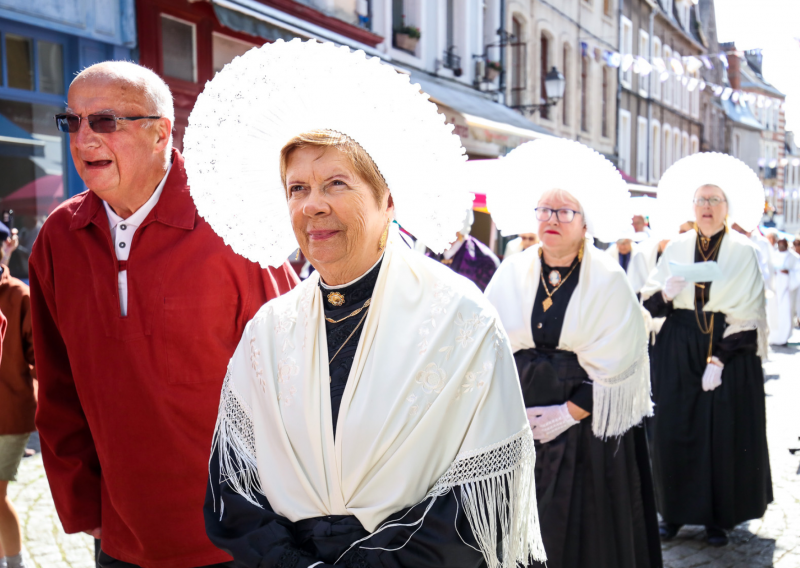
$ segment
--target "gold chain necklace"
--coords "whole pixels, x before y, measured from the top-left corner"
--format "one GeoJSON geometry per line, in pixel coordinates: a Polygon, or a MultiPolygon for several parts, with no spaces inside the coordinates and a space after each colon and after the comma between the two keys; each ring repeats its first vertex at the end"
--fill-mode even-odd
{"type": "Polygon", "coordinates": [[[359,314],[363,310],[369,307],[371,302],[371,298],[365,302],[363,306],[357,309],[345,317],[338,320],[334,320],[331,318],[326,317],[325,319],[326,321],[334,324],[342,322],[354,316],[359,314]]]}
{"type": "MultiPolygon", "coordinates": [[[[338,355],[344,347],[349,341],[360,327],[369,312],[365,312],[358,324],[339,348],[334,355],[329,361],[329,366],[338,355]]],[[[329,376],[329,383],[332,382],[330,375],[329,376]]]]}
{"type": "MultiPolygon", "coordinates": [[[[707,355],[707,365],[711,361],[713,350],[714,314],[711,314],[711,320],[709,323],[705,309],[705,300],[703,296],[702,306],[698,306],[697,298],[695,296],[695,315],[698,328],[702,335],[709,335],[709,345],[707,355]],[[703,324],[701,324],[698,312],[698,307],[700,307],[699,313],[702,313],[703,324]]],[[[715,260],[721,245],[724,235],[722,235],[712,250],[707,255],[703,252],[708,249],[711,237],[704,237],[695,223],[695,229],[699,237],[697,244],[698,251],[701,257],[704,261],[715,260]]],[[[705,288],[705,284],[695,283],[695,286],[699,288],[705,288]]],[[[725,233],[727,233],[727,225],[724,226],[725,233]]]]}
{"type": "MultiPolygon", "coordinates": [[[[561,280],[560,275],[556,269],[550,272],[556,272],[559,276],[559,283],[554,288],[552,292],[549,291],[544,278],[544,270],[540,270],[541,281],[548,297],[544,299],[542,303],[544,313],[553,305],[552,295],[556,293],[579,265],[578,261],[572,268],[566,276],[561,280]]],[[[543,258],[543,251],[540,247],[539,252],[539,256],[542,261],[541,266],[544,267],[543,258]]]]}

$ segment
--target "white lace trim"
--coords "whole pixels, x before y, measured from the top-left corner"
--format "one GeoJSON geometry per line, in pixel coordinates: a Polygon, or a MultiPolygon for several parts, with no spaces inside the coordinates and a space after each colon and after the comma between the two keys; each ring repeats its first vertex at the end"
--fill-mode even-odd
{"type": "Polygon", "coordinates": [[[256,459],[255,442],[252,413],[236,391],[228,370],[222,386],[220,404],[212,444],[212,453],[216,450],[219,456],[220,484],[227,483],[232,490],[254,505],[261,507],[256,498],[256,493],[263,495],[256,459]]]}

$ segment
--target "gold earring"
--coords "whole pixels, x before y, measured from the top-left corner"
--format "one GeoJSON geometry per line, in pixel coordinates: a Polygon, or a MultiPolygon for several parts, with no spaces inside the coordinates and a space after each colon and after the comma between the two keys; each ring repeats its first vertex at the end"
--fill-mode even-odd
{"type": "Polygon", "coordinates": [[[298,248],[296,252],[295,261],[299,261],[299,259],[300,249],[298,248]]]}
{"type": "Polygon", "coordinates": [[[579,262],[582,262],[584,254],[585,240],[583,240],[580,248],[578,254],[578,258],[579,262]]]}
{"type": "Polygon", "coordinates": [[[387,242],[390,224],[391,224],[391,220],[389,220],[386,226],[384,231],[381,236],[378,248],[379,252],[381,252],[385,249],[387,242]]]}

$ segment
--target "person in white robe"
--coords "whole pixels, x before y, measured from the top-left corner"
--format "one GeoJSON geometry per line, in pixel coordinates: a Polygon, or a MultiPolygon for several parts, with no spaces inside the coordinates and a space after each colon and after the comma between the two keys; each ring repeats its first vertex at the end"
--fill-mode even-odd
{"type": "Polygon", "coordinates": [[[683,525],[705,525],[707,542],[715,547],[728,544],[728,531],[743,521],[760,517],[773,497],[767,443],[762,359],[768,351],[764,285],[754,245],[742,234],[727,229],[729,220],[750,231],[756,227],[763,209],[763,190],[757,176],[746,164],[726,154],[700,153],[679,160],[662,176],[658,191],[660,219],[666,230],[677,230],[694,208],[694,227],[671,240],[642,291],[643,306],[655,317],[666,318],[653,349],[653,380],[656,409],[653,424],[653,467],[659,511],[663,519],[660,529],[662,540],[674,539],[683,525]]]}
{"type": "Polygon", "coordinates": [[[399,237],[394,218],[435,252],[443,252],[459,228],[472,198],[458,182],[465,158],[461,142],[417,85],[378,59],[328,43],[277,40],[238,57],[207,83],[191,115],[184,142],[191,192],[199,212],[236,252],[266,266],[281,262],[298,246],[316,270],[290,293],[264,305],[245,330],[225,376],[211,454],[209,486],[204,509],[208,537],[242,568],[322,567],[511,568],[545,557],[539,530],[534,477],[535,454],[509,341],[492,306],[474,285],[445,266],[410,249],[399,237]]]}
{"type": "Polygon", "coordinates": [[[780,238],[777,243],[777,250],[773,253],[771,261],[772,270],[771,287],[771,293],[767,300],[767,310],[769,330],[769,345],[785,346],[791,337],[793,331],[794,309],[794,299],[800,286],[800,256],[789,248],[786,238],[780,238]]]}
{"type": "Polygon", "coordinates": [[[488,209],[502,232],[530,229],[534,222],[542,243],[504,260],[486,291],[510,337],[537,450],[536,486],[545,548],[550,568],[659,568],[662,564],[647,447],[640,421],[651,412],[647,340],[641,310],[618,261],[593,246],[590,235],[607,242],[618,238],[629,220],[624,213],[629,196],[625,182],[611,163],[588,147],[570,140],[548,138],[526,143],[498,161],[497,189],[487,196],[488,209]]]}

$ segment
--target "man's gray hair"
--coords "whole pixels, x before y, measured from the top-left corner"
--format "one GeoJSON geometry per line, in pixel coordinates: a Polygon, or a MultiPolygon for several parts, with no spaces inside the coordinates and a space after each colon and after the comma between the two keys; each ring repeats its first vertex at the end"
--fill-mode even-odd
{"type": "MultiPolygon", "coordinates": [[[[172,94],[169,87],[163,79],[153,71],[145,67],[129,61],[105,61],[88,67],[79,73],[72,82],[73,84],[79,81],[97,77],[128,84],[141,91],[145,99],[148,114],[160,116],[169,119],[171,125],[174,129],[175,114],[172,94]]],[[[167,154],[171,153],[172,141],[171,131],[167,154]]],[[[150,127],[155,121],[145,121],[144,127],[150,127]]]]}

